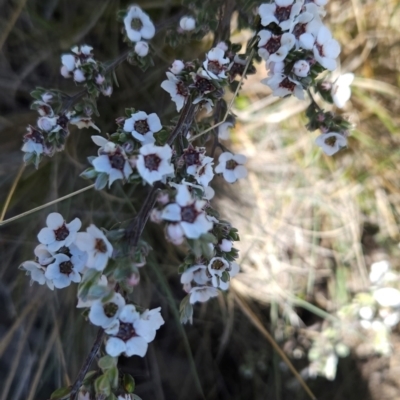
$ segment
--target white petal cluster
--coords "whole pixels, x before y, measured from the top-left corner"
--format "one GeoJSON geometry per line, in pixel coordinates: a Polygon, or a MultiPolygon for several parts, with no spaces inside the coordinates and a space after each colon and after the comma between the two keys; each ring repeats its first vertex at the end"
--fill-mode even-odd
{"type": "Polygon", "coordinates": [[[131,303],[122,307],[117,319],[113,322],[111,326],[105,330],[109,337],[106,344],[106,353],[113,357],[123,354],[128,357],[135,355],[144,357],[147,351],[148,343],[154,340],[157,330],[165,323],[160,312],[161,308],[152,309],[140,314],[131,303]]]}
{"type": "Polygon", "coordinates": [[[86,267],[95,269],[99,271],[103,271],[107,264],[109,259],[112,255],[113,251],[113,247],[106,237],[104,233],[98,228],[92,224],[87,228],[86,232],[78,232],[76,239],[76,246],[81,250],[87,253],[88,257],[86,267]]]}
{"type": "Polygon", "coordinates": [[[167,204],[163,209],[160,215],[161,219],[169,222],[166,229],[167,237],[169,240],[175,244],[181,244],[185,237],[192,239],[197,239],[203,234],[208,232],[213,227],[213,223],[209,221],[204,210],[207,201],[201,200],[196,200],[191,194],[187,185],[180,184],[182,185],[177,185],[177,193],[175,198],[175,202],[167,204]]]}
{"type": "Polygon", "coordinates": [[[226,79],[225,71],[227,70],[230,61],[229,58],[225,57],[225,51],[218,47],[214,47],[206,54],[206,59],[203,64],[204,70],[210,78],[218,80],[221,79],[226,79]]]}
{"type": "Polygon", "coordinates": [[[82,66],[89,64],[97,64],[93,57],[92,47],[87,45],[83,45],[79,48],[80,47],[76,46],[71,49],[74,54],[62,54],[61,59],[62,66],[60,71],[62,76],[66,78],[70,78],[73,77],[74,81],[80,83],[86,81],[86,78],[82,66]]]}
{"type": "Polygon", "coordinates": [[[135,43],[134,49],[136,54],[140,57],[144,57],[148,54],[149,50],[149,46],[147,42],[142,39],[149,40],[153,38],[155,34],[155,27],[147,13],[145,13],[138,5],[132,5],[127,11],[127,13],[124,19],[124,23],[125,31],[127,36],[130,41],[135,43]]]}
{"type": "Polygon", "coordinates": [[[74,220],[67,224],[61,214],[53,212],[49,214],[46,220],[47,227],[41,229],[38,235],[39,242],[45,245],[49,251],[54,252],[58,250],[62,247],[71,245],[75,241],[78,230],[81,228],[81,223],[80,219],[76,218],[74,220]]]}
{"type": "Polygon", "coordinates": [[[223,152],[219,157],[219,164],[215,168],[215,173],[222,174],[225,180],[230,183],[234,183],[239,179],[247,177],[247,169],[242,165],[247,162],[247,158],[243,155],[239,154],[234,155],[229,152],[223,152]]]}
{"type": "MultiPolygon", "coordinates": [[[[67,224],[61,214],[57,213],[50,213],[46,219],[47,226],[39,232],[38,237],[40,244],[34,249],[35,261],[27,261],[22,264],[20,268],[26,271],[30,276],[32,282],[35,281],[42,285],[46,283],[49,288],[53,290],[55,288],[61,289],[69,286],[72,282],[77,283],[81,281],[81,275],[85,268],[92,268],[100,271],[104,270],[113,251],[112,246],[102,231],[93,225],[89,226],[86,232],[77,232],[81,227],[81,221],[77,218],[67,224]]],[[[107,280],[101,279],[98,284],[107,286],[107,280]]]]}
{"type": "Polygon", "coordinates": [[[347,139],[343,134],[335,132],[327,132],[329,133],[324,133],[318,136],[315,142],[318,146],[322,148],[323,152],[329,156],[331,156],[347,145],[347,139]]]}
{"type": "Polygon", "coordinates": [[[183,70],[183,65],[182,65],[176,61],[172,64],[171,72],[166,72],[167,78],[169,78],[161,83],[161,87],[170,94],[172,100],[176,105],[177,113],[181,110],[188,96],[189,92],[184,82],[180,79],[179,74],[183,70]]]}
{"type": "Polygon", "coordinates": [[[119,179],[124,180],[128,179],[133,171],[124,150],[119,146],[100,136],[91,136],[94,143],[100,146],[98,153],[98,157],[92,160],[92,164],[95,170],[100,173],[104,173],[108,175],[108,186],[110,187],[114,181],[119,179]]]}
{"type": "Polygon", "coordinates": [[[126,303],[124,298],[118,293],[114,293],[111,299],[105,302],[100,299],[93,301],[91,305],[89,315],[89,319],[91,323],[104,329],[108,328],[116,322],[122,310],[126,303]]]}
{"type": "Polygon", "coordinates": [[[328,70],[334,70],[336,66],[336,59],[340,52],[340,47],[337,41],[333,39],[329,29],[321,22],[321,17],[324,13],[323,6],[325,1],[283,0],[275,0],[270,4],[263,4],[259,6],[258,13],[261,19],[261,24],[266,28],[259,31],[258,53],[266,61],[266,65],[269,71],[269,77],[261,81],[272,88],[274,96],[282,97],[293,95],[300,99],[304,99],[304,90],[310,85],[309,77],[315,64],[328,70]],[[271,29],[274,24],[281,28],[281,34],[271,29]],[[290,62],[287,56],[291,53],[290,62]]]}
{"type": "Polygon", "coordinates": [[[183,157],[187,168],[186,171],[189,175],[193,176],[195,179],[204,189],[208,187],[210,183],[214,176],[213,167],[214,161],[212,157],[205,156],[205,148],[194,147],[188,147],[184,152],[183,157]]]}
{"type": "Polygon", "coordinates": [[[333,83],[331,91],[331,95],[334,103],[338,108],[343,108],[348,100],[350,99],[351,95],[351,91],[350,86],[354,79],[354,73],[345,73],[347,74],[340,75],[337,80],[333,83]]]}
{"type": "Polygon", "coordinates": [[[163,146],[158,146],[151,144],[146,144],[141,147],[139,151],[140,153],[136,163],[136,167],[142,179],[151,185],[157,181],[165,181],[168,176],[173,176],[174,172],[174,168],[172,164],[171,165],[172,150],[170,146],[166,144],[163,146]]]}
{"type": "Polygon", "coordinates": [[[147,115],[144,111],[140,111],[131,115],[131,117],[125,120],[124,125],[124,131],[131,133],[134,138],[143,144],[155,143],[154,134],[162,129],[162,126],[159,117],[154,113],[147,115]]]}

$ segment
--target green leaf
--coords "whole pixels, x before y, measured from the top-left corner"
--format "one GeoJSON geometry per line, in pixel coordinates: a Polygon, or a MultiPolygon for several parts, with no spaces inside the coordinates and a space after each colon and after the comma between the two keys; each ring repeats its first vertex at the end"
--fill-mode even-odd
{"type": "Polygon", "coordinates": [[[94,379],[98,372],[96,371],[89,371],[85,376],[83,381],[82,384],[82,385],[86,386],[91,383],[94,379]]]}
{"type": "Polygon", "coordinates": [[[105,173],[100,173],[97,177],[95,183],[95,189],[98,190],[102,190],[107,184],[109,175],[105,173]]]}
{"type": "Polygon", "coordinates": [[[123,238],[125,234],[125,229],[118,229],[116,230],[112,230],[107,232],[106,235],[107,239],[108,239],[111,241],[117,241],[123,238]]]}
{"type": "Polygon", "coordinates": [[[104,372],[109,369],[113,368],[117,365],[118,359],[119,358],[113,357],[109,356],[111,355],[107,355],[99,359],[98,364],[99,368],[104,372]]]}
{"type": "Polygon", "coordinates": [[[192,323],[193,311],[193,307],[189,300],[190,300],[190,296],[188,295],[181,300],[179,311],[180,311],[180,320],[182,324],[184,324],[188,322],[192,323]]]}
{"type": "Polygon", "coordinates": [[[106,375],[102,375],[95,380],[94,387],[95,391],[97,395],[102,395],[109,396],[111,393],[111,387],[110,382],[107,376],[106,375]]]}
{"type": "Polygon", "coordinates": [[[92,285],[89,289],[87,296],[90,300],[94,300],[101,299],[105,297],[110,294],[111,289],[107,287],[109,286],[99,285],[92,285]]]}
{"type": "Polygon", "coordinates": [[[124,374],[123,377],[123,386],[124,390],[128,393],[133,393],[135,389],[135,381],[133,377],[129,374],[124,374]]]}
{"type": "Polygon", "coordinates": [[[98,172],[93,168],[87,168],[86,170],[82,172],[79,176],[80,176],[85,179],[91,179],[95,178],[98,174],[98,172]]]}
{"type": "Polygon", "coordinates": [[[107,377],[112,388],[114,389],[118,388],[119,379],[119,375],[118,368],[114,366],[106,371],[104,375],[105,376],[107,377]]]}
{"type": "Polygon", "coordinates": [[[63,387],[54,391],[51,395],[50,399],[58,400],[65,399],[70,396],[69,395],[71,390],[71,387],[63,387]]]}
{"type": "Polygon", "coordinates": [[[97,284],[102,274],[102,272],[94,269],[87,269],[84,274],[81,281],[78,286],[78,298],[83,299],[81,300],[86,301],[88,296],[89,291],[92,286],[97,284]]]}

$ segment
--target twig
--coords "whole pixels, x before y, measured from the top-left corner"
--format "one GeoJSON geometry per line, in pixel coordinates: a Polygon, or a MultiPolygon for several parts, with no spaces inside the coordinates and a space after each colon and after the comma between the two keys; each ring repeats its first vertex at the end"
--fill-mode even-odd
{"type": "Polygon", "coordinates": [[[88,190],[94,188],[94,184],[91,185],[74,192],[62,197],[35,208],[8,219],[3,221],[0,221],[0,226],[2,226],[8,223],[19,219],[30,214],[52,205],[74,196],[88,190]]]}
{"type": "Polygon", "coordinates": [[[89,353],[84,362],[72,387],[70,395],[70,400],[75,400],[76,396],[89,369],[100,348],[104,335],[104,330],[101,328],[99,328],[96,338],[89,353]]]}

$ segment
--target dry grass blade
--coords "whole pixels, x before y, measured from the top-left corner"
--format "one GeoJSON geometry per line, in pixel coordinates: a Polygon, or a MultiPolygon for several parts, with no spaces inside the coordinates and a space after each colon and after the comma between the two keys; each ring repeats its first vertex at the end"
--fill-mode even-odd
{"type": "Polygon", "coordinates": [[[15,191],[19,181],[25,169],[25,165],[23,164],[20,168],[16,177],[15,178],[8,194],[1,213],[0,218],[0,222],[2,222],[3,221],[9,205],[12,197],[15,191]]]}

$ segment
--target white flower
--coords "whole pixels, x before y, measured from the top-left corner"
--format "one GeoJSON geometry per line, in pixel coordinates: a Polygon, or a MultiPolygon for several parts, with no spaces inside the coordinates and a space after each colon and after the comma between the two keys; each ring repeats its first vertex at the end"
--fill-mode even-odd
{"type": "Polygon", "coordinates": [[[224,58],[225,52],[220,48],[214,47],[207,53],[207,57],[203,64],[204,69],[206,70],[209,76],[213,79],[221,79],[219,78],[225,79],[226,77],[225,72],[227,68],[227,64],[229,64],[229,58],[224,58]]]}
{"type": "Polygon", "coordinates": [[[101,299],[93,301],[90,310],[89,315],[89,319],[95,326],[100,326],[105,329],[111,326],[117,319],[126,303],[124,298],[119,293],[115,293],[111,299],[104,303],[101,299]]]}
{"type": "Polygon", "coordinates": [[[399,307],[400,305],[400,291],[394,288],[388,287],[384,287],[386,288],[381,288],[374,291],[373,295],[376,301],[383,307],[399,307]]]}
{"type": "Polygon", "coordinates": [[[286,76],[283,74],[276,74],[269,78],[263,79],[261,82],[267,85],[272,89],[275,96],[282,97],[293,94],[299,99],[304,99],[304,93],[303,88],[300,83],[291,78],[286,76]]]}
{"type": "Polygon", "coordinates": [[[209,231],[213,227],[213,223],[207,219],[203,208],[206,204],[206,201],[202,200],[195,200],[191,195],[190,191],[186,185],[177,185],[177,192],[175,200],[175,203],[168,204],[162,211],[162,218],[167,221],[176,222],[177,229],[181,228],[185,236],[190,239],[197,239],[203,234],[209,231]]]}
{"type": "Polygon", "coordinates": [[[79,273],[83,270],[84,266],[79,260],[75,263],[74,257],[70,257],[64,254],[57,254],[53,257],[55,259],[53,263],[48,265],[45,273],[45,277],[53,282],[54,286],[59,289],[64,288],[68,286],[73,282],[77,283],[81,281],[81,277],[79,273]]]}
{"type": "MultiPolygon", "coordinates": [[[[269,76],[271,76],[271,77],[276,74],[282,75],[284,70],[285,64],[283,61],[274,62],[269,60],[269,61],[266,62],[266,67],[269,72],[269,76]]],[[[266,83],[264,79],[263,83],[266,83]]]]}
{"type": "Polygon", "coordinates": [[[76,239],[75,244],[79,249],[88,253],[88,259],[85,265],[89,268],[92,268],[101,271],[106,267],[108,260],[112,255],[113,251],[113,247],[112,246],[102,231],[92,224],[87,228],[87,232],[78,233],[76,239]]]}
{"type": "Polygon", "coordinates": [[[318,31],[323,25],[319,17],[318,12],[315,11],[314,6],[312,9],[311,4],[307,4],[307,12],[302,12],[295,20],[289,31],[291,33],[294,35],[296,42],[296,49],[302,48],[307,50],[311,50],[313,48],[318,31]]]}
{"type": "Polygon", "coordinates": [[[114,323],[110,328],[106,329],[106,333],[110,336],[106,344],[106,353],[112,356],[116,357],[123,353],[128,357],[135,355],[143,357],[147,351],[148,343],[154,340],[156,332],[164,322],[160,313],[160,308],[154,309],[146,312],[143,319],[132,304],[124,306],[115,325],[114,323]]]}
{"type": "Polygon", "coordinates": [[[351,95],[351,91],[350,86],[354,79],[354,73],[347,73],[342,75],[333,83],[331,91],[331,95],[335,105],[339,108],[343,108],[346,102],[350,99],[351,95]]]}
{"type": "Polygon", "coordinates": [[[224,179],[228,182],[233,184],[236,180],[247,177],[247,170],[243,165],[247,160],[246,156],[239,154],[234,155],[229,152],[223,152],[219,157],[219,163],[215,169],[216,174],[223,174],[224,179]]]}
{"type": "Polygon", "coordinates": [[[80,69],[75,69],[73,73],[74,77],[74,81],[77,82],[82,82],[86,80],[85,76],[82,70],[80,69]]]}
{"type": "Polygon", "coordinates": [[[187,165],[187,174],[194,176],[197,182],[204,187],[207,187],[214,176],[214,173],[212,167],[214,163],[213,157],[203,156],[199,164],[187,165]]]}
{"type": "Polygon", "coordinates": [[[185,16],[181,18],[179,24],[181,29],[185,31],[190,31],[194,29],[195,29],[196,23],[195,19],[189,16],[185,16]]]}
{"type": "Polygon", "coordinates": [[[146,144],[139,149],[140,153],[137,160],[136,167],[139,173],[144,180],[152,185],[154,182],[163,180],[169,175],[174,174],[174,168],[170,161],[172,156],[172,148],[167,144],[161,147],[150,144],[146,144]]]}
{"type": "Polygon", "coordinates": [[[333,132],[324,133],[316,138],[315,143],[320,146],[326,155],[330,156],[334,154],[347,145],[347,140],[344,136],[339,133],[333,132]]]}
{"type": "Polygon", "coordinates": [[[105,79],[106,78],[102,75],[98,74],[95,79],[96,84],[101,85],[104,83],[105,79]]]}
{"type": "Polygon", "coordinates": [[[231,241],[227,239],[222,239],[221,243],[218,245],[221,251],[226,252],[230,252],[232,248],[233,244],[232,241],[231,241]]]}
{"type": "Polygon", "coordinates": [[[263,4],[259,6],[258,13],[261,18],[261,25],[266,26],[273,22],[280,26],[281,30],[288,30],[292,24],[294,19],[300,12],[302,5],[302,1],[294,0],[276,0],[271,4],[263,4]]]}
{"type": "Polygon", "coordinates": [[[57,124],[57,117],[49,117],[43,116],[38,119],[37,124],[38,128],[46,132],[50,132],[57,124]]]}
{"type": "Polygon", "coordinates": [[[230,132],[229,128],[231,128],[234,126],[232,122],[225,122],[218,126],[218,138],[221,140],[228,140],[230,137],[230,132]]]}
{"type": "Polygon", "coordinates": [[[207,270],[207,266],[201,264],[197,264],[192,266],[188,268],[182,273],[181,278],[181,282],[183,285],[187,285],[193,281],[198,285],[202,285],[206,284],[209,280],[209,278],[206,271],[207,270]]]}
{"type": "Polygon", "coordinates": [[[296,61],[293,67],[293,71],[297,76],[302,77],[307,77],[309,73],[310,69],[310,65],[307,61],[303,60],[300,60],[296,61]]]}
{"type": "Polygon", "coordinates": [[[165,80],[161,83],[161,87],[170,94],[172,101],[176,103],[177,113],[181,110],[185,102],[189,92],[183,81],[177,78],[173,73],[167,72],[166,74],[169,80],[165,80]]]}
{"type": "Polygon", "coordinates": [[[123,149],[119,146],[115,146],[113,149],[111,145],[105,148],[103,153],[97,157],[92,161],[93,166],[97,172],[109,174],[108,183],[109,188],[113,182],[118,179],[128,179],[132,173],[132,169],[129,162],[127,157],[123,149]]]}
{"type": "Polygon", "coordinates": [[[286,57],[290,49],[294,46],[295,42],[295,38],[293,34],[289,33],[285,33],[281,35],[276,35],[272,34],[269,30],[262,30],[257,34],[260,38],[258,45],[258,53],[264,60],[276,62],[283,61],[286,57]]]}
{"type": "Polygon", "coordinates": [[[175,60],[172,64],[170,70],[173,74],[179,74],[183,70],[185,65],[184,64],[181,60],[175,60]]]}
{"type": "MultiPolygon", "coordinates": [[[[178,223],[170,223],[166,225],[166,237],[168,241],[177,246],[183,243],[185,236],[184,232],[180,224],[178,223]]],[[[162,217],[162,213],[161,211],[160,217],[162,217]]]]}
{"type": "Polygon", "coordinates": [[[201,286],[197,287],[192,287],[189,293],[191,295],[189,300],[191,304],[193,304],[197,302],[205,302],[209,300],[210,298],[218,296],[218,291],[215,287],[207,286],[201,286]]]}
{"type": "MultiPolygon", "coordinates": [[[[46,283],[48,287],[52,290],[54,290],[54,285],[52,281],[46,278],[45,273],[47,265],[45,266],[41,265],[40,262],[30,261],[26,261],[18,268],[25,270],[28,276],[29,274],[31,279],[31,285],[34,281],[36,282],[40,285],[44,285],[46,283]]],[[[35,251],[36,253],[36,248],[35,251]]],[[[52,260],[54,259],[53,257],[52,260]]]]}
{"type": "Polygon", "coordinates": [[[35,153],[38,155],[42,154],[44,151],[44,137],[42,133],[38,130],[32,127],[33,126],[28,126],[27,128],[27,132],[24,136],[24,143],[21,149],[24,152],[31,153],[35,153]]]}
{"type": "Polygon", "coordinates": [[[154,113],[148,115],[144,111],[140,111],[131,115],[131,118],[126,119],[124,125],[124,131],[129,132],[133,135],[132,136],[143,144],[155,143],[154,133],[160,131],[162,127],[159,117],[154,113]]]}
{"type": "Polygon", "coordinates": [[[220,279],[222,276],[224,271],[225,271],[230,268],[229,267],[229,263],[224,258],[220,257],[215,257],[210,260],[210,261],[207,267],[208,271],[210,274],[212,278],[212,283],[214,287],[219,287],[220,279]]]}
{"type": "Polygon", "coordinates": [[[65,68],[66,71],[70,72],[74,71],[75,67],[75,56],[71,54],[65,54],[61,56],[61,60],[62,64],[65,68]]]}
{"type": "Polygon", "coordinates": [[[369,276],[370,282],[373,283],[378,283],[385,275],[389,270],[390,268],[388,261],[384,260],[382,261],[373,263],[371,266],[371,270],[369,276]]]}
{"type": "Polygon", "coordinates": [[[76,237],[77,233],[81,226],[81,222],[80,219],[76,218],[68,224],[66,224],[63,217],[58,213],[50,213],[46,220],[47,227],[41,229],[37,237],[38,237],[39,242],[47,246],[48,250],[52,252],[59,250],[62,246],[68,246],[73,243],[76,237]]]}
{"type": "Polygon", "coordinates": [[[359,315],[362,319],[367,320],[372,320],[374,316],[374,310],[369,306],[364,306],[359,309],[359,315]]]}
{"type": "Polygon", "coordinates": [[[148,54],[149,50],[149,46],[146,42],[142,41],[138,41],[140,42],[137,42],[134,48],[135,52],[141,57],[145,57],[148,54]]]}
{"type": "Polygon", "coordinates": [[[313,49],[314,56],[316,60],[320,65],[329,70],[332,71],[336,69],[336,59],[340,53],[340,45],[336,40],[332,38],[332,35],[328,28],[322,25],[319,30],[317,36],[313,49]]]}
{"type": "Polygon", "coordinates": [[[135,5],[130,7],[127,14],[124,19],[124,24],[127,36],[133,42],[137,42],[141,40],[141,38],[150,39],[154,36],[155,32],[155,28],[152,22],[147,14],[138,6],[135,5]]]}
{"type": "Polygon", "coordinates": [[[76,117],[72,117],[69,121],[69,123],[78,127],[78,129],[87,128],[91,127],[94,129],[95,129],[100,132],[100,129],[95,125],[90,117],[78,116],[74,116],[76,117]]]}

